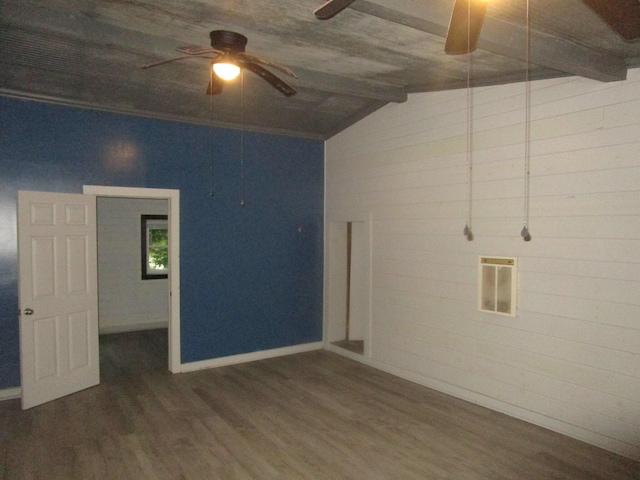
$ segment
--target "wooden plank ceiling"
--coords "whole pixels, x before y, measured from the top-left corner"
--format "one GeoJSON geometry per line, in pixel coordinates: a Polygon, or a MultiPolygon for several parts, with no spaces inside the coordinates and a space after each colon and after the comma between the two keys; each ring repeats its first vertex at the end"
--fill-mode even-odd
{"type": "Polygon", "coordinates": [[[445,55],[444,44],[454,0],[357,0],[332,20],[318,21],[312,13],[325,0],[5,0],[0,3],[0,93],[201,124],[239,127],[325,140],[390,102],[404,102],[411,93],[466,88],[469,62],[472,66],[472,85],[490,85],[524,81],[527,64],[531,80],[575,75],[604,82],[625,80],[628,69],[640,65],[640,42],[626,41],[581,0],[530,0],[530,48],[527,56],[526,0],[491,0],[475,53],[468,55],[445,55]],[[141,66],[177,56],[176,48],[185,45],[209,45],[209,31],[228,30],[244,34],[249,40],[246,51],[288,66],[299,75],[289,83],[299,92],[288,99],[250,71],[244,75],[244,89],[239,79],[225,86],[222,95],[206,96],[210,73],[208,59],[192,58],[144,70],[141,66]]]}

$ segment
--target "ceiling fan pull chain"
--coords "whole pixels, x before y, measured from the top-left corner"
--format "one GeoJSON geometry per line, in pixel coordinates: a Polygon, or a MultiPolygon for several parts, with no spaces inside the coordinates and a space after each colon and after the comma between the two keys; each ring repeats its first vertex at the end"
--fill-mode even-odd
{"type": "MultiPolygon", "coordinates": [[[[244,119],[245,111],[244,104],[245,82],[245,70],[241,69],[241,75],[240,79],[241,85],[241,153],[241,197],[240,206],[245,207],[245,178],[244,165],[245,161],[244,156],[244,119]]],[[[244,2],[242,7],[244,11],[244,2]]],[[[244,51],[244,47],[242,50],[244,51]]]]}
{"type": "Polygon", "coordinates": [[[469,0],[469,7],[467,10],[467,95],[467,131],[466,142],[468,193],[467,220],[463,232],[468,241],[472,241],[474,237],[471,229],[472,215],[472,173],[473,169],[472,158],[472,129],[472,102],[471,79],[471,56],[470,47],[471,13],[470,4],[471,0],[469,0]]]}
{"type": "Polygon", "coordinates": [[[531,107],[530,100],[531,93],[530,78],[530,0],[527,0],[526,7],[526,49],[525,53],[526,57],[525,82],[525,133],[524,176],[524,197],[523,216],[524,218],[523,227],[520,234],[524,241],[529,243],[531,236],[528,228],[530,208],[529,206],[530,198],[530,192],[529,188],[530,180],[530,127],[531,123],[530,112],[531,107]]]}
{"type": "Polygon", "coordinates": [[[244,69],[241,72],[241,133],[240,149],[241,167],[241,196],[240,205],[245,207],[245,184],[244,161],[244,69]]]}
{"type": "MultiPolygon", "coordinates": [[[[213,95],[210,98],[210,138],[210,183],[209,196],[214,198],[214,132],[214,118],[213,95]]],[[[210,75],[210,85],[214,84],[213,83],[213,69],[211,68],[209,69],[210,75]]]]}

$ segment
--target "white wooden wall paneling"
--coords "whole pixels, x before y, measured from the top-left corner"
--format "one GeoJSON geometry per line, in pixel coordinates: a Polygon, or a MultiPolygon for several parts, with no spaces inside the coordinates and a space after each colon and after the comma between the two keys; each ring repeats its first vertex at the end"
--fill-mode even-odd
{"type": "MultiPolygon", "coordinates": [[[[510,395],[521,395],[528,398],[543,397],[567,408],[574,407],[603,417],[602,422],[622,422],[614,427],[627,432],[624,441],[631,441],[640,426],[638,415],[638,402],[628,397],[635,394],[637,399],[637,389],[627,387],[628,378],[621,376],[612,376],[610,372],[594,369],[584,372],[578,364],[518,351],[506,349],[494,344],[485,344],[466,342],[456,335],[447,343],[438,342],[428,335],[399,335],[401,329],[396,326],[387,330],[379,328],[374,336],[375,349],[380,352],[389,351],[404,351],[401,356],[405,357],[404,352],[414,352],[421,357],[420,367],[429,371],[429,363],[448,367],[456,372],[456,376],[470,377],[478,392],[490,396],[493,389],[497,387],[510,395]],[[577,378],[588,386],[566,382],[562,374],[577,374],[577,378]],[[605,392],[621,388],[628,388],[624,395],[612,395],[605,392]],[[611,415],[605,415],[601,405],[605,405],[611,415]],[[484,385],[481,376],[487,381],[488,385],[484,385]],[[558,379],[550,374],[557,374],[558,379]]],[[[522,407],[535,408],[527,402],[522,407]]]]}
{"type": "MultiPolygon", "coordinates": [[[[470,327],[468,322],[451,321],[447,322],[447,329],[462,329],[461,333],[467,333],[471,330],[481,329],[480,335],[484,335],[494,339],[500,338],[502,329],[507,328],[509,345],[520,346],[547,354],[554,354],[560,358],[569,359],[572,351],[583,352],[582,356],[586,365],[602,368],[606,368],[625,375],[638,377],[640,361],[635,354],[640,350],[640,331],[615,325],[596,323],[589,319],[553,316],[520,309],[522,313],[519,317],[514,318],[486,315],[470,327]],[[533,342],[543,340],[549,342],[538,345],[533,342]],[[625,329],[621,339],[621,328],[625,329]],[[604,361],[602,353],[607,355],[604,361]]],[[[408,309],[426,314],[425,322],[430,323],[432,318],[469,318],[475,314],[476,303],[467,299],[458,299],[451,305],[445,302],[445,298],[379,287],[376,291],[374,303],[377,311],[394,307],[408,309]]]]}
{"type": "MultiPolygon", "coordinates": [[[[381,330],[402,337],[422,339],[431,346],[449,346],[452,341],[467,353],[472,352],[480,356],[489,352],[494,360],[509,362],[525,369],[528,364],[534,372],[542,372],[562,382],[564,370],[572,368],[576,365],[583,364],[593,370],[587,372],[581,380],[588,383],[573,382],[586,388],[594,388],[594,385],[609,385],[616,381],[621,390],[614,396],[632,401],[638,410],[640,383],[633,380],[633,375],[638,373],[638,361],[629,353],[618,352],[617,358],[618,362],[606,360],[598,362],[598,358],[603,359],[609,355],[608,349],[592,346],[571,345],[571,341],[555,338],[549,335],[532,334],[515,329],[503,328],[483,322],[464,322],[450,315],[442,315],[437,318],[447,320],[446,328],[435,322],[425,322],[423,317],[425,313],[434,314],[417,308],[386,304],[379,306],[388,313],[387,320],[394,317],[395,321],[384,321],[380,323],[381,330]],[[544,347],[528,343],[533,341],[544,342],[544,347]],[[594,383],[592,378],[599,378],[599,383],[594,383]],[[563,348],[561,353],[553,348],[563,348]],[[547,368],[550,364],[554,368],[547,368]],[[396,328],[401,325],[405,328],[396,328]]],[[[608,390],[599,390],[603,393],[610,394],[608,390]]]]}
{"type": "Polygon", "coordinates": [[[473,242],[467,242],[461,232],[467,215],[466,94],[465,90],[411,96],[406,104],[388,106],[327,142],[327,217],[348,207],[372,211],[372,313],[373,365],[632,456],[640,456],[640,331],[639,266],[640,206],[640,72],[633,70],[628,81],[607,84],[572,78],[531,83],[530,226],[534,241],[525,244],[519,236],[523,216],[524,84],[473,89],[473,242]],[[476,261],[483,253],[520,257],[519,317],[511,318],[489,315],[476,310],[476,261]]]}

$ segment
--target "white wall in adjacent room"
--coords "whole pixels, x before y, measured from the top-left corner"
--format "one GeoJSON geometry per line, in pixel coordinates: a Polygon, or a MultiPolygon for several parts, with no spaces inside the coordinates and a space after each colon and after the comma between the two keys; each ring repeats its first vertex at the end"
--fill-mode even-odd
{"type": "MultiPolygon", "coordinates": [[[[472,92],[471,189],[467,149],[467,90],[413,94],[405,104],[389,104],[326,142],[326,223],[371,215],[371,333],[365,362],[434,388],[635,458],[640,458],[640,70],[631,70],[627,81],[606,84],[576,77],[532,82],[530,98],[530,178],[529,227],[533,240],[526,242],[519,236],[527,213],[525,207],[526,84],[476,88],[472,92]],[[477,308],[477,266],[479,255],[518,258],[518,310],[515,318],[480,312],[477,308]],[[470,242],[462,234],[469,214],[475,239],[470,242]]],[[[326,292],[331,292],[331,278],[326,276],[326,292]]],[[[332,256],[327,242],[327,263],[332,256]]]]}
{"type": "Polygon", "coordinates": [[[97,197],[98,248],[98,269],[99,327],[101,333],[106,333],[164,327],[168,326],[169,309],[168,279],[141,280],[141,215],[168,215],[168,201],[163,199],[141,199],[106,197],[97,197]]]}

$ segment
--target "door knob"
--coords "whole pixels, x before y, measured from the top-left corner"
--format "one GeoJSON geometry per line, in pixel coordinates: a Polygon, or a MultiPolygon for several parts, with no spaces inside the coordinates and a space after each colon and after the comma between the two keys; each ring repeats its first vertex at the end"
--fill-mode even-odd
{"type": "Polygon", "coordinates": [[[27,315],[32,315],[34,312],[34,310],[30,308],[25,308],[24,310],[24,314],[27,315]]]}

